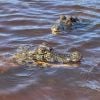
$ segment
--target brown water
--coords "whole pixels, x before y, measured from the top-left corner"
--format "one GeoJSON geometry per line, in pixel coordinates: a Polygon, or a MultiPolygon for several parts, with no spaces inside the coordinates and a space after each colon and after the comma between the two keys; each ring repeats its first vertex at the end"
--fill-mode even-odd
{"type": "Polygon", "coordinates": [[[13,54],[19,45],[26,44],[31,44],[36,46],[42,42],[47,42],[49,45],[62,52],[66,52],[68,50],[72,50],[75,48],[79,49],[83,55],[84,59],[78,68],[76,68],[69,64],[70,68],[61,67],[57,68],[45,68],[47,69],[35,68],[23,67],[19,66],[18,68],[10,69],[4,73],[0,73],[0,100],[100,100],[100,1],[98,0],[0,0],[0,69],[6,70],[12,66],[3,59],[4,56],[8,57],[8,56],[13,54]],[[92,23],[86,27],[82,27],[68,31],[67,31],[56,36],[52,35],[50,28],[56,19],[58,19],[60,14],[70,15],[74,15],[91,21],[92,23]]]}

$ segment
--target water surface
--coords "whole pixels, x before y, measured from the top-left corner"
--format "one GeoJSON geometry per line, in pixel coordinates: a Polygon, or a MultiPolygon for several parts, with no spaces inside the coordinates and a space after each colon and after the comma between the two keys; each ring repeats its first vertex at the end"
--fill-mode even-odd
{"type": "Polygon", "coordinates": [[[3,68],[5,70],[10,68],[12,66],[8,63],[4,63],[7,62],[2,58],[5,56],[7,57],[13,54],[19,45],[28,44],[32,44],[34,47],[38,45],[43,42],[47,42],[51,46],[61,52],[65,52],[69,50],[76,48],[82,53],[84,58],[81,64],[77,68],[70,66],[71,68],[60,67],[58,68],[48,68],[44,69],[38,68],[30,68],[26,66],[24,67],[19,66],[18,68],[10,69],[4,73],[0,73],[0,100],[68,100],[100,100],[100,1],[98,0],[42,0],[0,0],[0,68],[3,68]],[[77,16],[77,17],[86,19],[91,21],[92,23],[88,26],[75,29],[60,34],[56,36],[52,34],[50,28],[56,19],[58,19],[61,14],[77,16]]]}

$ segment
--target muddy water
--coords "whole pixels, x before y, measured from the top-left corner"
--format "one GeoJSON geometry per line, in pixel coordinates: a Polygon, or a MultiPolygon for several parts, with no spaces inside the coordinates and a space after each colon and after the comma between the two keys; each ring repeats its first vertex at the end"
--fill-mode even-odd
{"type": "Polygon", "coordinates": [[[7,71],[0,73],[0,100],[100,100],[100,1],[98,0],[0,0],[0,68],[7,71]],[[73,65],[69,65],[69,68],[64,67],[52,68],[40,69],[42,68],[30,68],[26,66],[22,67],[22,66],[13,69],[9,63],[2,58],[7,57],[13,54],[19,45],[27,44],[31,44],[36,46],[42,42],[47,42],[48,44],[61,52],[65,52],[68,50],[72,50],[76,48],[82,52],[84,58],[81,64],[77,68],[73,67],[73,65]],[[67,31],[56,36],[51,34],[50,28],[56,19],[58,19],[61,14],[78,16],[78,17],[86,19],[91,21],[92,23],[86,27],[82,27],[68,31],[67,31]]]}

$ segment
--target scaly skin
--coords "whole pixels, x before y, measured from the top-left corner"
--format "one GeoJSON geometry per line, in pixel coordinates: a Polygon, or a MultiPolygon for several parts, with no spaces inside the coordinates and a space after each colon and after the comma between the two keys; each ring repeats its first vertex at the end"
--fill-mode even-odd
{"type": "Polygon", "coordinates": [[[48,66],[50,63],[57,63],[64,64],[73,63],[77,63],[81,61],[82,57],[80,53],[80,52],[77,51],[71,52],[67,54],[63,54],[56,51],[52,48],[43,43],[43,44],[40,45],[34,50],[29,51],[31,50],[23,50],[17,53],[13,56],[13,60],[18,64],[22,65],[33,66],[40,65],[44,67],[48,66]]]}

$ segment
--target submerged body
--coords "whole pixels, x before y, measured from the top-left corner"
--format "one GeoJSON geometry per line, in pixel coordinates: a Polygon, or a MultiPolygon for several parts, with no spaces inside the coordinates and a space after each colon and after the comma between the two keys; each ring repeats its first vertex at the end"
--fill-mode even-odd
{"type": "Polygon", "coordinates": [[[87,20],[83,19],[80,19],[76,17],[70,16],[61,15],[59,19],[52,25],[51,30],[53,34],[55,34],[59,33],[63,31],[67,31],[67,30],[75,28],[76,30],[76,28],[86,26],[86,24],[89,24],[87,20]]]}
{"type": "Polygon", "coordinates": [[[77,63],[81,61],[82,57],[80,52],[76,51],[65,54],[60,53],[55,50],[52,48],[43,43],[44,44],[39,45],[36,49],[32,50],[24,49],[20,50],[20,52],[18,52],[13,56],[13,60],[18,64],[22,65],[33,66],[41,64],[39,65],[44,66],[51,64],[51,63],[53,64],[57,63],[64,64],[73,63],[77,63]]]}

